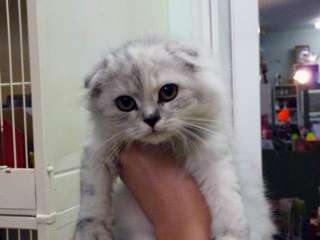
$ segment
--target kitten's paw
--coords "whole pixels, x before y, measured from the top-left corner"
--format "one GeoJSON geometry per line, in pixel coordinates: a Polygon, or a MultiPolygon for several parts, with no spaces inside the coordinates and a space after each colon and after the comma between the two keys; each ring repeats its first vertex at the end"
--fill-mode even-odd
{"type": "Polygon", "coordinates": [[[111,229],[106,222],[102,221],[92,218],[88,217],[80,220],[77,225],[76,230],[75,236],[74,240],[112,240],[113,238],[112,234],[111,229]]]}

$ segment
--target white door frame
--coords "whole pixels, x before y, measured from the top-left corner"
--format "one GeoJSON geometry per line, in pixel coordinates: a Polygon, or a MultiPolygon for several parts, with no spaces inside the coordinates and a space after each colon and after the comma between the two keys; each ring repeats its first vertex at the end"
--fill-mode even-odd
{"type": "Polygon", "coordinates": [[[211,50],[214,57],[217,61],[218,67],[222,68],[222,73],[225,80],[230,79],[230,89],[232,101],[233,126],[237,139],[242,145],[237,156],[241,157],[244,154],[249,157],[252,165],[261,177],[262,170],[260,128],[260,100],[259,77],[259,65],[258,4],[258,0],[169,0],[169,30],[172,35],[193,41],[211,50]],[[188,14],[181,13],[181,6],[183,6],[185,11],[191,12],[191,19],[188,14]]]}
{"type": "Polygon", "coordinates": [[[50,204],[51,202],[49,197],[51,189],[50,181],[50,177],[44,153],[43,128],[43,121],[42,116],[44,108],[42,98],[42,83],[40,73],[40,69],[41,65],[40,60],[38,26],[39,22],[38,15],[39,1],[35,0],[28,0],[27,5],[28,29],[30,64],[30,71],[32,82],[32,99],[33,131],[34,141],[35,167],[35,175],[36,199],[37,203],[36,208],[36,216],[35,216],[38,239],[49,239],[49,226],[47,223],[51,220],[51,216],[53,216],[50,204]]]}
{"type": "Polygon", "coordinates": [[[259,25],[259,18],[258,1],[254,0],[230,0],[231,49],[232,61],[232,81],[233,113],[234,129],[238,139],[241,143],[240,153],[250,157],[248,160],[252,161],[252,165],[257,172],[255,173],[262,175],[261,139],[260,130],[261,132],[260,113],[260,100],[259,51],[259,35],[258,31],[259,25]]]}
{"type": "MultiPolygon", "coordinates": [[[[237,150],[237,158],[246,157],[245,161],[251,161],[251,165],[258,176],[262,177],[262,168],[260,126],[260,114],[259,59],[259,33],[258,35],[259,20],[258,1],[254,0],[192,0],[193,12],[199,12],[202,16],[202,22],[198,26],[202,31],[195,29],[198,25],[193,25],[192,34],[202,34],[202,42],[204,46],[210,46],[214,57],[218,59],[222,68],[226,68],[226,77],[231,80],[232,113],[234,132],[236,136],[237,143],[242,145],[237,150]],[[230,68],[231,74],[228,73],[230,68]],[[209,11],[204,10],[209,8],[209,11]]],[[[200,37],[194,35],[195,39],[200,37]]]]}
{"type": "MultiPolygon", "coordinates": [[[[197,11],[203,14],[201,28],[210,26],[210,30],[202,32],[202,38],[210,40],[212,52],[223,70],[224,68],[226,80],[231,79],[231,87],[232,109],[234,133],[236,135],[237,143],[241,143],[241,147],[237,149],[238,157],[246,156],[246,161],[252,161],[251,165],[258,177],[262,177],[262,172],[260,110],[260,80],[259,71],[260,67],[259,52],[259,35],[258,31],[259,25],[259,14],[258,1],[254,0],[201,0],[201,4],[196,0],[192,0],[194,8],[198,5],[197,11]],[[210,24],[206,23],[208,19],[206,11],[203,10],[210,7],[210,24]],[[228,73],[230,68],[231,74],[228,73]],[[208,31],[210,35],[208,39],[208,31]]],[[[202,43],[206,45],[207,40],[202,43]]],[[[194,29],[193,33],[198,33],[194,29]]]]}
{"type": "Polygon", "coordinates": [[[234,133],[237,145],[241,144],[241,147],[237,147],[237,154],[235,157],[242,161],[250,161],[250,164],[258,177],[262,177],[261,137],[260,109],[260,105],[259,46],[259,35],[258,31],[259,25],[259,18],[258,1],[254,0],[205,0],[202,4],[207,5],[206,1],[210,2],[211,37],[213,54],[217,54],[217,56],[222,63],[222,67],[226,66],[231,69],[231,75],[227,74],[225,76],[231,78],[232,113],[234,133]]]}

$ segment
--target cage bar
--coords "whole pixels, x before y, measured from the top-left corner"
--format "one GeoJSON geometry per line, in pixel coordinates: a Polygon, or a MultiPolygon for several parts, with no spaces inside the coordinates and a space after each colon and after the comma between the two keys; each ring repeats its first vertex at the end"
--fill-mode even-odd
{"type": "Polygon", "coordinates": [[[37,232],[36,230],[28,229],[10,228],[0,228],[0,240],[37,240],[37,232]]]}
{"type": "Polygon", "coordinates": [[[23,37],[22,21],[21,4],[21,0],[18,0],[18,11],[19,25],[20,45],[20,51],[21,71],[21,80],[23,84],[22,86],[23,104],[23,113],[24,129],[25,157],[26,164],[26,168],[29,168],[28,147],[27,134],[27,132],[26,113],[26,105],[25,88],[25,84],[24,86],[25,80],[25,73],[24,64],[24,60],[23,37]]]}
{"type": "Polygon", "coordinates": [[[1,86],[10,86],[8,87],[13,86],[19,86],[22,85],[20,86],[25,85],[31,85],[31,82],[23,82],[25,83],[21,82],[14,82],[12,83],[1,83],[1,86]]]}
{"type": "Polygon", "coordinates": [[[0,147],[2,148],[1,150],[2,155],[4,151],[4,134],[3,117],[3,111],[2,94],[2,85],[1,87],[2,79],[2,75],[0,71],[0,132],[1,136],[0,137],[1,137],[0,142],[1,140],[1,145],[0,147]]]}
{"type": "Polygon", "coordinates": [[[6,0],[7,28],[8,49],[9,57],[9,75],[10,83],[11,103],[11,108],[12,126],[13,146],[14,166],[16,169],[17,165],[16,145],[16,140],[15,121],[14,105],[14,101],[13,82],[13,77],[12,62],[12,58],[11,39],[11,34],[10,17],[9,4],[9,0],[6,0]]]}
{"type": "Polygon", "coordinates": [[[32,116],[29,112],[31,107],[31,82],[29,74],[28,55],[28,42],[27,27],[25,21],[27,21],[25,12],[26,4],[25,0],[17,0],[13,1],[7,0],[3,0],[3,11],[4,25],[3,38],[5,39],[6,47],[5,45],[6,52],[4,56],[6,60],[0,68],[3,68],[0,73],[0,116],[1,152],[6,154],[2,155],[3,162],[8,162],[5,156],[10,155],[11,163],[8,167],[17,168],[34,168],[33,155],[32,116]],[[5,137],[9,130],[6,126],[10,121],[10,141],[5,137]],[[12,146],[8,149],[8,141],[12,146]],[[20,74],[13,74],[17,71],[20,74]],[[21,143],[24,145],[22,150],[21,143]],[[23,159],[23,165],[20,160],[23,159]],[[4,150],[4,144],[6,147],[4,150]],[[21,156],[23,152],[23,158],[21,156]]]}

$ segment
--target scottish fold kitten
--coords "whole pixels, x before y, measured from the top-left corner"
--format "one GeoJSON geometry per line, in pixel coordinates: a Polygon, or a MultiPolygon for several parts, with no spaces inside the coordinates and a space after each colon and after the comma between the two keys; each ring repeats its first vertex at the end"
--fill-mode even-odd
{"type": "Polygon", "coordinates": [[[271,240],[274,230],[264,192],[262,180],[255,172],[248,159],[235,160],[230,135],[231,124],[228,115],[230,110],[222,81],[212,73],[212,67],[197,49],[178,42],[166,40],[145,39],[130,42],[119,48],[112,51],[102,60],[88,77],[85,84],[88,91],[87,103],[93,123],[93,129],[84,151],[81,173],[81,198],[79,218],[76,231],[76,240],[109,240],[113,239],[134,240],[155,240],[152,226],[128,190],[117,178],[117,162],[119,153],[123,147],[137,140],[151,144],[170,143],[174,152],[182,159],[185,168],[195,179],[206,200],[213,218],[212,237],[217,240],[271,240]]]}

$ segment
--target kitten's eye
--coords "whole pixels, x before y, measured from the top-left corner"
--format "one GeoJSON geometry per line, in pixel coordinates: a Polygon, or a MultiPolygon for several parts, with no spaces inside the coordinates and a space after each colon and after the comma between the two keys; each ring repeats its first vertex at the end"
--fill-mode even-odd
{"type": "Polygon", "coordinates": [[[134,99],[132,97],[128,96],[120,96],[115,99],[116,107],[117,105],[118,109],[124,112],[129,112],[135,109],[137,109],[136,103],[134,99]]]}
{"type": "Polygon", "coordinates": [[[168,102],[172,100],[177,96],[178,92],[178,86],[175,84],[166,84],[160,89],[159,94],[159,102],[168,102]]]}

